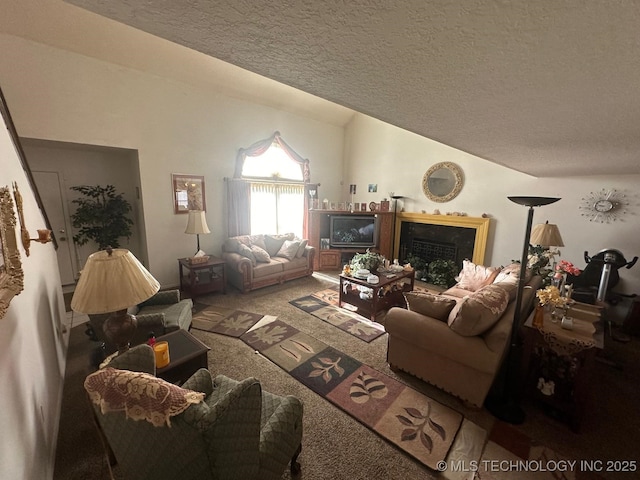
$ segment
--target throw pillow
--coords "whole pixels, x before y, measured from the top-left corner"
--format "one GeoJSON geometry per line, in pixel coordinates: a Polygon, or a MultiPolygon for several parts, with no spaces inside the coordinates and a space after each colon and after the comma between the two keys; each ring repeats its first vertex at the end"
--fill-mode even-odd
{"type": "Polygon", "coordinates": [[[475,264],[466,259],[463,262],[463,268],[457,279],[458,283],[456,287],[475,292],[484,286],[492,283],[500,271],[500,267],[487,267],[475,264]]]}
{"type": "Polygon", "coordinates": [[[269,253],[270,256],[277,256],[278,252],[282,246],[285,240],[294,240],[294,234],[286,234],[284,235],[264,235],[265,250],[269,253]]]}
{"type": "Polygon", "coordinates": [[[305,249],[305,248],[308,244],[308,239],[303,239],[305,240],[300,240],[300,245],[296,254],[296,258],[299,258],[303,256],[305,249]]]}
{"type": "Polygon", "coordinates": [[[461,300],[451,311],[449,315],[448,322],[451,329],[462,336],[474,336],[482,334],[492,327],[499,319],[507,308],[509,301],[509,294],[505,289],[497,285],[493,284],[483,287],[473,294],[461,300]]]}
{"type": "Polygon", "coordinates": [[[428,293],[412,292],[406,292],[404,296],[407,303],[408,310],[443,321],[447,321],[447,318],[450,312],[456,304],[456,300],[428,293]]]}
{"type": "Polygon", "coordinates": [[[256,235],[252,235],[249,237],[251,244],[251,245],[255,245],[259,247],[264,250],[266,250],[266,247],[264,239],[264,235],[260,234],[256,235]]]}
{"type": "Polygon", "coordinates": [[[257,263],[256,258],[250,247],[241,243],[242,244],[239,244],[237,253],[251,260],[253,266],[256,266],[257,263]]]}
{"type": "Polygon", "coordinates": [[[256,245],[252,245],[250,248],[257,262],[265,263],[269,263],[271,258],[267,251],[260,247],[256,245]]]}
{"type": "Polygon", "coordinates": [[[293,260],[295,257],[299,248],[300,244],[299,242],[291,240],[285,240],[282,246],[275,256],[286,258],[289,260],[293,260]]]}
{"type": "Polygon", "coordinates": [[[517,285],[520,275],[520,263],[513,263],[503,268],[502,268],[495,278],[493,283],[511,283],[517,285]]]}

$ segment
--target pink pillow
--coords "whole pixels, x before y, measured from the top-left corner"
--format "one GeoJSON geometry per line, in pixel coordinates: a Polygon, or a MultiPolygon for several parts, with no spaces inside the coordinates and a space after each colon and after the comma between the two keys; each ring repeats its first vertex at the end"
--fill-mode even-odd
{"type": "Polygon", "coordinates": [[[509,300],[509,295],[507,291],[500,286],[494,284],[483,287],[473,294],[465,298],[457,304],[449,314],[448,323],[450,328],[457,333],[463,336],[474,336],[482,334],[491,328],[500,318],[508,306],[509,300]]]}
{"type": "Polygon", "coordinates": [[[457,279],[458,283],[455,287],[475,292],[484,286],[492,283],[500,271],[500,267],[488,267],[477,265],[470,261],[465,259],[463,262],[463,268],[457,279]]]}

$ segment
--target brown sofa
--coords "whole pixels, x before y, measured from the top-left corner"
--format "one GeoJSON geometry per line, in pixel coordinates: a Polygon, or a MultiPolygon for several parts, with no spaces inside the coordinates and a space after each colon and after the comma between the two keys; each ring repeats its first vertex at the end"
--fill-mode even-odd
{"type": "Polygon", "coordinates": [[[279,284],[292,279],[312,275],[315,252],[315,248],[308,245],[308,241],[304,239],[298,239],[292,234],[284,235],[247,235],[231,237],[222,245],[222,257],[226,263],[226,270],[227,282],[245,293],[255,289],[275,284],[279,284]]]}
{"type": "MultiPolygon", "coordinates": [[[[387,359],[391,368],[406,371],[478,407],[482,406],[508,350],[514,313],[517,278],[513,279],[513,266],[511,282],[493,281],[495,277],[486,280],[486,285],[475,289],[460,288],[460,283],[448,290],[429,299],[425,294],[407,294],[408,309],[395,307],[389,310],[385,322],[385,328],[388,333],[388,350],[387,359]],[[504,310],[485,308],[486,301],[481,298],[484,292],[494,296],[493,300],[506,306],[504,310]],[[429,305],[419,305],[427,301],[429,305]]],[[[541,284],[541,277],[535,276],[525,285],[522,302],[522,324],[532,308],[535,292],[541,284]]]]}

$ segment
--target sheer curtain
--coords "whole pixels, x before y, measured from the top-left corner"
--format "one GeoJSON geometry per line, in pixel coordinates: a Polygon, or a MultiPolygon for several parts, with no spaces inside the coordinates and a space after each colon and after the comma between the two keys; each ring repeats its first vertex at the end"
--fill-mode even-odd
{"type": "Polygon", "coordinates": [[[303,225],[305,197],[303,184],[283,184],[261,183],[251,183],[251,233],[276,233],[280,234],[292,232],[299,237],[303,237],[303,225]]]}

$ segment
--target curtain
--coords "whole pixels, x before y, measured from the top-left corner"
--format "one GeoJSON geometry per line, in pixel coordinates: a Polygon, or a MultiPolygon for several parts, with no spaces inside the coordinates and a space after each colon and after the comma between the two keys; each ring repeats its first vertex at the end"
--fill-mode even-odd
{"type": "Polygon", "coordinates": [[[228,212],[227,217],[227,234],[229,237],[250,234],[251,224],[251,196],[250,183],[241,179],[227,179],[225,183],[227,192],[227,208],[228,212]]]}
{"type": "Polygon", "coordinates": [[[298,184],[277,184],[256,182],[251,184],[251,232],[275,233],[279,234],[293,232],[299,237],[303,237],[304,226],[302,221],[305,217],[303,200],[305,193],[304,185],[298,184]]]}
{"type": "Polygon", "coordinates": [[[299,164],[303,174],[303,183],[309,183],[310,179],[309,160],[303,158],[288,145],[281,136],[279,132],[276,131],[271,137],[257,142],[245,149],[240,148],[237,155],[234,178],[241,178],[244,162],[246,156],[257,156],[265,152],[275,141],[295,162],[299,164]]]}

